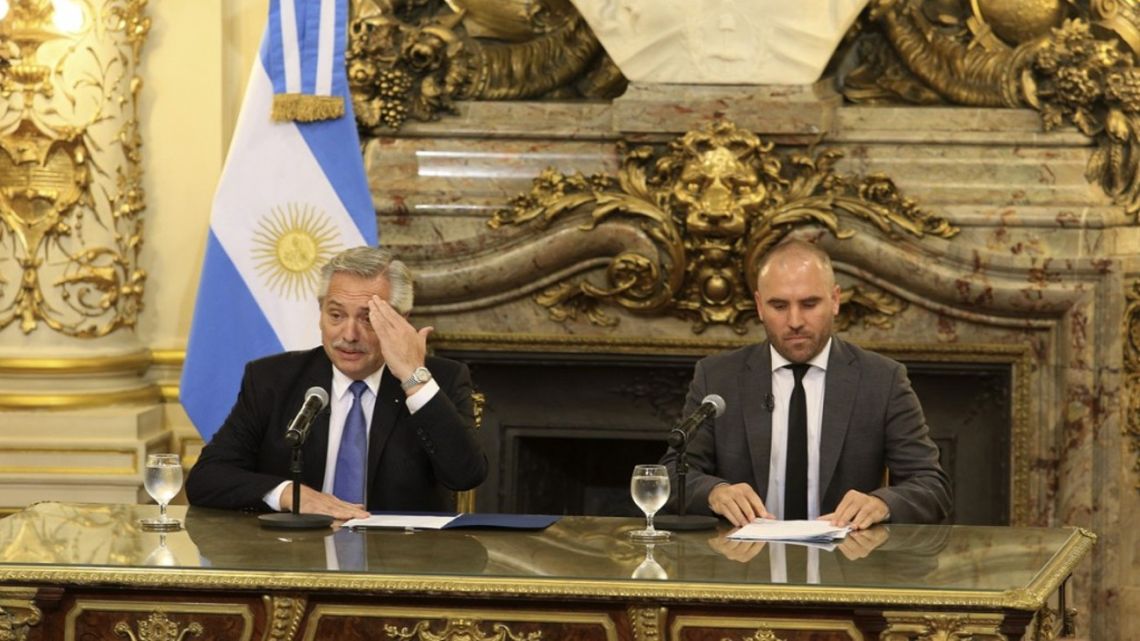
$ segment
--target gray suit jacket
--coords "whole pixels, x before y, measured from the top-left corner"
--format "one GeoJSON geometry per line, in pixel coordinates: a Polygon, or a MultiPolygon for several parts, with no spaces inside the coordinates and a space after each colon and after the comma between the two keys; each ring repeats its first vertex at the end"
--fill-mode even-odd
{"type": "MultiPolygon", "coordinates": [[[[825,384],[820,457],[821,514],[833,511],[847,491],[853,489],[876,496],[888,504],[893,522],[932,523],[945,520],[953,509],[949,479],[939,464],[937,446],[933,443],[919,402],[901,364],[833,337],[825,384]],[[890,473],[890,487],[880,487],[885,467],[890,473]]],[[[710,514],[707,495],[718,483],[750,483],[762,499],[767,495],[773,414],[766,407],[765,399],[771,389],[771,356],[768,341],[703,359],[697,363],[685,407],[685,416],[696,409],[707,394],[716,393],[725,398],[726,410],[721,417],[707,420],[695,432],[688,447],[687,511],[696,514],[710,514]]],[[[663,458],[676,487],[675,453],[672,449],[663,458]]]]}

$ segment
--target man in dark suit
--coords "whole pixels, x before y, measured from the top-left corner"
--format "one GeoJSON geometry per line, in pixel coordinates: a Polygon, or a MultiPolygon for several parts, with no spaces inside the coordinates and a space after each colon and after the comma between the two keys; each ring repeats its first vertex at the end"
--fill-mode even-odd
{"type": "Polygon", "coordinates": [[[290,450],[284,439],[285,427],[298,411],[309,387],[318,386],[330,392],[329,408],[317,415],[303,448],[305,464],[299,511],[347,519],[367,516],[367,510],[412,510],[435,511],[450,509],[450,492],[476,487],[487,475],[486,457],[475,438],[471,379],[465,364],[426,355],[426,340],[432,328],[415,329],[406,319],[413,303],[413,283],[407,267],[383,249],[360,247],[339,253],[322,269],[319,297],[322,346],[308,351],[290,352],[252,361],[246,367],[239,396],[228,418],[206,447],[188,477],[186,488],[190,504],[209,507],[291,510],[293,489],[289,480],[290,450]]]}
{"type": "MultiPolygon", "coordinates": [[[[861,529],[883,521],[932,523],[946,519],[952,507],[949,479],[941,467],[920,406],[901,364],[832,336],[833,319],[839,310],[839,291],[828,255],[811,243],[793,240],[771,250],[760,267],[755,297],[758,313],[767,333],[766,342],[700,360],[696,366],[684,412],[689,415],[708,393],[721,394],[727,408],[722,416],[706,421],[695,433],[688,447],[687,508],[690,513],[716,513],[738,526],[758,518],[820,518],[861,529]],[[890,486],[880,487],[884,470],[889,470],[890,486]]],[[[676,453],[671,451],[664,458],[676,483],[676,453]]]]}

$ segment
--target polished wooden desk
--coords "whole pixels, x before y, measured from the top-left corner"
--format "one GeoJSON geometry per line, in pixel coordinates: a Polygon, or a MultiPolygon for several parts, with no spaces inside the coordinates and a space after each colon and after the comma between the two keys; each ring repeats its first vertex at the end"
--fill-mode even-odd
{"type": "Polygon", "coordinates": [[[544,531],[450,530],[446,531],[288,532],[262,530],[252,514],[171,507],[186,529],[164,535],[139,530],[137,518],[156,514],[155,506],[41,503],[0,520],[0,639],[183,641],[191,639],[382,639],[391,641],[783,641],[947,639],[1016,640],[1093,544],[1093,535],[1080,529],[1055,529],[896,525],[871,531],[830,552],[791,545],[733,544],[714,532],[686,533],[653,548],[629,542],[627,532],[641,524],[632,518],[566,517],[544,531]]]}

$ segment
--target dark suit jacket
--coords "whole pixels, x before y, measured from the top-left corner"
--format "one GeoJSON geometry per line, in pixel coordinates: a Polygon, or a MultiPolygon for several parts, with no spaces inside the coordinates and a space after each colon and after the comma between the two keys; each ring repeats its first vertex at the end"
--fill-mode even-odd
{"type": "MultiPolygon", "coordinates": [[[[369,433],[368,510],[440,511],[454,508],[450,491],[471,489],[483,481],[487,472],[487,460],[475,437],[470,375],[465,365],[447,359],[428,357],[426,365],[442,389],[414,415],[408,413],[400,383],[387,369],[381,378],[369,433]]],[[[208,507],[267,509],[262,497],[290,476],[291,449],[283,439],[286,426],[299,409],[309,386],[318,386],[331,391],[332,365],[322,347],[307,351],[288,352],[247,363],[238,399],[222,427],[204,448],[185,485],[190,504],[208,507]]],[[[324,480],[328,442],[329,409],[317,415],[303,448],[304,462],[303,484],[319,490],[324,480]]]]}
{"type": "MultiPolygon", "coordinates": [[[[901,364],[833,337],[825,384],[820,453],[820,507],[823,514],[833,511],[847,491],[853,489],[880,497],[889,506],[892,522],[934,523],[944,520],[952,512],[950,481],[938,462],[938,447],[933,443],[918,400],[901,364]],[[884,467],[890,471],[890,486],[880,488],[884,467]]],[[[721,395],[727,404],[724,414],[699,426],[688,446],[687,510],[691,513],[709,514],[708,493],[721,482],[751,484],[762,499],[767,495],[773,414],[765,408],[765,398],[771,389],[771,355],[768,342],[705,358],[697,363],[686,403],[685,415],[689,415],[709,392],[721,395]]],[[[675,452],[671,449],[663,459],[676,483],[675,452]]]]}

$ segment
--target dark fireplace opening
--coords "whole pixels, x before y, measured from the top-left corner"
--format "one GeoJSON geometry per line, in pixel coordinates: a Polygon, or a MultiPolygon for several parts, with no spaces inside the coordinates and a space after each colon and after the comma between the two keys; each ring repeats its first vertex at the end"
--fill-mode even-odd
{"type": "Polygon", "coordinates": [[[513,513],[584,514],[618,516],[637,516],[642,514],[630,498],[629,488],[630,476],[633,466],[639,463],[656,463],[664,453],[665,445],[653,440],[576,437],[552,437],[536,435],[511,435],[517,439],[516,489],[513,513]]]}
{"type": "MultiPolygon", "coordinates": [[[[469,363],[477,390],[486,396],[480,437],[490,461],[489,479],[477,490],[477,510],[485,512],[624,515],[639,514],[629,497],[629,475],[636,464],[657,461],[665,450],[664,437],[680,416],[695,357],[660,355],[549,355],[468,352],[442,354],[469,363]]],[[[1010,523],[1012,365],[1006,363],[914,362],[907,363],[912,384],[921,402],[955,492],[955,523],[1000,525],[1010,523]]]]}

